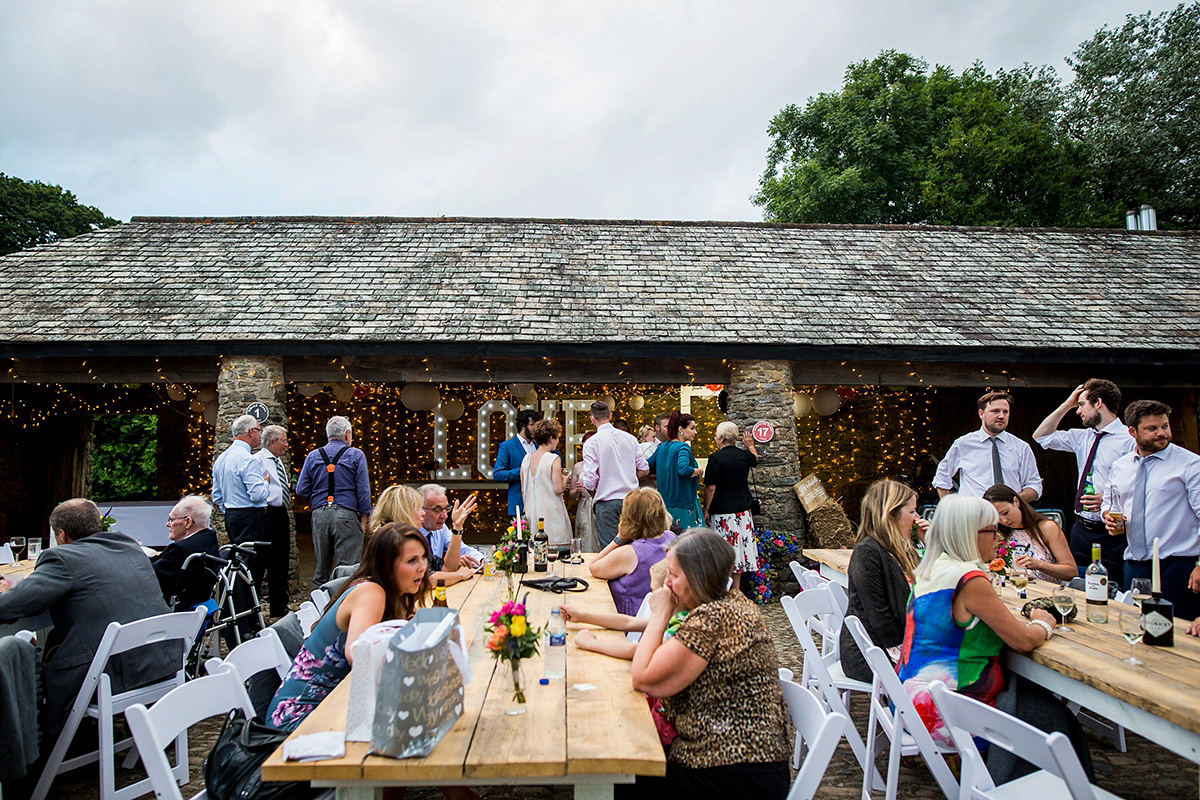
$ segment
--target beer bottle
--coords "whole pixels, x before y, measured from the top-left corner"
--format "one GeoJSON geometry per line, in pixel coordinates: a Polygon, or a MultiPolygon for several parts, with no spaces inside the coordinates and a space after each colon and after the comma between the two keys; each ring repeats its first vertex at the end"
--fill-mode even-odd
{"type": "Polygon", "coordinates": [[[445,581],[443,578],[438,578],[434,592],[433,607],[447,607],[447,599],[445,581]]]}

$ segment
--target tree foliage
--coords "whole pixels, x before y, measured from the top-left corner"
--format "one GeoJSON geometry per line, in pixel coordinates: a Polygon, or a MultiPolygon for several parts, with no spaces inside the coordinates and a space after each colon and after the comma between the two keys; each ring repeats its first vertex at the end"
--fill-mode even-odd
{"type": "Polygon", "coordinates": [[[118,220],[112,219],[96,208],[79,204],[72,193],[57,186],[35,181],[27,181],[0,173],[0,255],[92,231],[101,228],[118,224],[118,220]]]}
{"type": "Polygon", "coordinates": [[[92,458],[93,496],[101,502],[152,500],[157,497],[157,418],[152,415],[104,415],[95,417],[93,432],[94,448],[92,458]]]}
{"type": "Polygon", "coordinates": [[[1128,16],[1122,26],[1112,31],[1106,27],[1080,46],[1068,61],[1076,73],[1070,87],[1066,121],[1073,135],[1088,146],[1090,188],[1112,216],[1123,218],[1123,210],[1146,203],[1156,206],[1162,227],[1200,228],[1200,3],[1192,3],[1158,15],[1128,16]]]}

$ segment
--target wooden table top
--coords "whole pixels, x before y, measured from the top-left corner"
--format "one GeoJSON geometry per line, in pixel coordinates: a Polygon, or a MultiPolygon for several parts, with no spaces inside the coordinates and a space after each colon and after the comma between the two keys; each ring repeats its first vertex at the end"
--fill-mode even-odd
{"type": "MultiPolygon", "coordinates": [[[[485,647],[484,623],[507,599],[506,582],[502,575],[489,582],[479,577],[447,588],[448,604],[458,610],[467,641],[469,668],[474,678],[465,686],[463,715],[427,757],[401,760],[367,754],[368,743],[347,742],[344,758],[309,762],[283,762],[281,747],[262,766],[264,780],[376,781],[397,783],[485,781],[512,782],[512,778],[554,778],[559,783],[573,775],[665,774],[665,758],[643,694],[631,688],[629,662],[580,650],[567,641],[567,677],[540,686],[543,652],[521,663],[528,705],[527,713],[511,717],[504,712],[511,693],[511,684],[485,647]],[[589,684],[595,689],[576,688],[589,684]]],[[[545,624],[553,605],[562,604],[611,612],[615,610],[605,581],[591,578],[584,565],[567,566],[567,576],[587,578],[591,587],[584,593],[555,594],[528,589],[527,616],[539,627],[545,624]]],[[[344,680],[301,724],[293,735],[344,729],[350,679],[344,680]]],[[[597,630],[599,636],[621,637],[621,633],[597,630]]],[[[568,624],[568,640],[572,633],[586,626],[568,624]]]]}
{"type": "MultiPolygon", "coordinates": [[[[1140,613],[1135,606],[1109,601],[1109,621],[1103,624],[1087,622],[1084,592],[1061,588],[1075,597],[1078,615],[1069,625],[1074,631],[1066,633],[1057,632],[1049,641],[1026,656],[1032,660],[1187,730],[1200,734],[1200,715],[1195,714],[1200,705],[1200,639],[1186,634],[1187,622],[1175,619],[1174,646],[1169,649],[1136,644],[1134,655],[1146,663],[1142,666],[1128,665],[1121,660],[1130,655],[1130,646],[1120,634],[1119,617],[1120,612],[1140,613]]],[[[804,556],[845,573],[852,550],[814,550],[804,550],[804,556]]],[[[1050,595],[1060,588],[1044,581],[1031,581],[1026,590],[1027,600],[1050,595]]],[[[1017,590],[1009,584],[999,589],[1000,598],[1017,613],[1026,601],[1019,598],[1017,590]]]]}
{"type": "Polygon", "coordinates": [[[35,561],[27,559],[4,565],[0,565],[0,576],[7,578],[11,576],[22,578],[33,572],[35,565],[35,561]]]}

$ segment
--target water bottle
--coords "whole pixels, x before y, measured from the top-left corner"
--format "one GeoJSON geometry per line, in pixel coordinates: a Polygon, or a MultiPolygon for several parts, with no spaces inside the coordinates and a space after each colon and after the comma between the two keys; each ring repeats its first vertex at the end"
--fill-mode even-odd
{"type": "Polygon", "coordinates": [[[567,637],[565,623],[558,607],[552,608],[547,630],[547,646],[544,661],[544,676],[550,679],[565,678],[566,641],[567,637]]]}

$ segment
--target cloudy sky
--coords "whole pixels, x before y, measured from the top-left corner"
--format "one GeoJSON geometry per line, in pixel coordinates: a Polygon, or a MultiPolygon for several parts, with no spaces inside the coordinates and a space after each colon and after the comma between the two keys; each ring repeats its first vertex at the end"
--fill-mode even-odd
{"type": "Polygon", "coordinates": [[[749,202],[765,160],[767,123],[782,107],[840,87],[845,66],[892,48],[960,70],[978,59],[989,69],[1047,63],[1069,80],[1066,57],[1103,25],[1118,26],[1127,14],[1170,9],[1175,3],[1098,0],[788,0],[633,0],[472,2],[384,0],[38,1],[0,4],[0,173],[62,185],[110,215],[350,215],[554,217],[759,220],[762,212],[749,202]]]}

